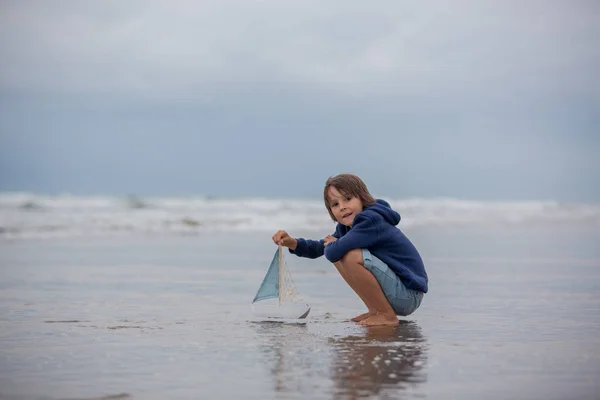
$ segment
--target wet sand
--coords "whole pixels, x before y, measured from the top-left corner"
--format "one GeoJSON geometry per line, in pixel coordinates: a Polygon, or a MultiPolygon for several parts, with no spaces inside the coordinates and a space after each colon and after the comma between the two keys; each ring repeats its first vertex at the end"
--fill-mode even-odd
{"type": "Polygon", "coordinates": [[[191,237],[27,241],[0,244],[0,399],[69,399],[116,398],[147,399],[247,398],[334,399],[360,398],[495,399],[597,399],[600,392],[600,256],[594,231],[573,231],[566,240],[563,232],[442,232],[412,232],[412,236],[427,261],[432,287],[419,310],[396,327],[360,327],[344,320],[364,310],[361,304],[325,259],[313,261],[286,256],[298,289],[313,308],[304,324],[283,324],[256,320],[249,306],[273,254],[274,246],[259,234],[200,235],[191,237]]]}

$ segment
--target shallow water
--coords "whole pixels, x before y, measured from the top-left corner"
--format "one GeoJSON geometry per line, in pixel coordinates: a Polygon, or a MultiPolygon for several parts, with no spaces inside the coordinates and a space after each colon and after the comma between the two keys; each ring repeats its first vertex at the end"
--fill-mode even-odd
{"type": "Polygon", "coordinates": [[[409,233],[426,260],[432,284],[420,309],[397,327],[359,327],[344,320],[364,310],[360,302],[324,258],[314,261],[286,256],[297,286],[312,310],[305,324],[285,324],[256,321],[249,306],[276,248],[261,234],[220,234],[185,237],[134,237],[127,239],[83,239],[7,242],[0,244],[0,398],[64,399],[114,397],[142,399],[253,398],[376,398],[481,399],[596,399],[600,392],[600,256],[598,232],[581,230],[548,232],[522,229],[490,232],[416,230],[409,233]]]}

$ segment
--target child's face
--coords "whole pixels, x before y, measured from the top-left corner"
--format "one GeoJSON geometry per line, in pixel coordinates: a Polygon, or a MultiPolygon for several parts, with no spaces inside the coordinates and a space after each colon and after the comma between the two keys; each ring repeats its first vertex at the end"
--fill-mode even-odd
{"type": "Polygon", "coordinates": [[[337,221],[342,224],[348,226],[352,226],[355,216],[362,211],[363,207],[361,200],[355,196],[350,197],[342,194],[333,186],[329,188],[328,197],[331,210],[337,221]]]}

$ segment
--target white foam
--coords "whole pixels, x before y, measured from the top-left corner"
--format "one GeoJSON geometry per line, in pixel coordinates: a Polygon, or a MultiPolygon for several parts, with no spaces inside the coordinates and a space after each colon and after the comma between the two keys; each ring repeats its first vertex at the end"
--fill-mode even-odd
{"type": "MultiPolygon", "coordinates": [[[[331,232],[334,226],[321,200],[244,198],[240,199],[215,199],[203,197],[150,197],[76,196],[68,194],[49,196],[24,193],[0,194],[0,239],[13,239],[88,236],[109,236],[152,233],[171,234],[185,234],[209,231],[242,232],[273,232],[277,229],[331,232]]],[[[600,227],[600,204],[583,204],[533,201],[525,202],[487,202],[450,199],[386,199],[402,216],[400,227],[477,225],[487,224],[521,225],[561,223],[600,227]]]]}

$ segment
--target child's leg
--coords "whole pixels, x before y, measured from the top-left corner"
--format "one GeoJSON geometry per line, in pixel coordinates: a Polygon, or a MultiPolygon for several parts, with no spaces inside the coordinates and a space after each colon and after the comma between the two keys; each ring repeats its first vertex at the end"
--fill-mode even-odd
{"type": "MultiPolygon", "coordinates": [[[[347,272],[342,265],[341,261],[334,263],[334,264],[342,277],[350,287],[352,287],[351,283],[351,279],[347,272]]],[[[363,320],[371,316],[376,314],[376,310],[368,308],[368,312],[359,315],[350,319],[350,320],[354,322],[358,322],[363,320]]],[[[356,293],[361,299],[365,305],[369,304],[368,300],[360,293],[356,293]]]]}
{"type": "Polygon", "coordinates": [[[356,249],[349,252],[339,261],[334,264],[342,276],[353,290],[354,290],[368,308],[367,318],[358,323],[362,325],[398,325],[398,320],[392,307],[383,292],[379,283],[372,273],[364,267],[361,249],[356,249]]]}

